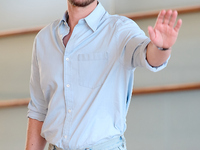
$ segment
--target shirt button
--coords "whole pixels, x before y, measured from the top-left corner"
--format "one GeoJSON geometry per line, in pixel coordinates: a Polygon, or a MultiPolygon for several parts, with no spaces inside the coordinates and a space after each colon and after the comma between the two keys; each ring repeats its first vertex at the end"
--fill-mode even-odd
{"type": "Polygon", "coordinates": [[[66,61],[69,61],[69,58],[66,58],[66,61]]]}
{"type": "Polygon", "coordinates": [[[70,84],[65,85],[69,88],[70,86],[70,84]]]}
{"type": "Polygon", "coordinates": [[[73,110],[69,109],[68,112],[71,113],[72,111],[73,110]]]}

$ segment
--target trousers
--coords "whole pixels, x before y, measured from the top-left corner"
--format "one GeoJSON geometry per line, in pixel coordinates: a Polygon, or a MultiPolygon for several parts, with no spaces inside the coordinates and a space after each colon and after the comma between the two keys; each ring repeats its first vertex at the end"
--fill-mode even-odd
{"type": "MultiPolygon", "coordinates": [[[[120,137],[115,138],[105,142],[95,145],[91,147],[80,149],[65,149],[68,150],[127,150],[126,147],[126,142],[124,136],[120,136],[120,137]]],[[[52,144],[49,144],[48,150],[66,150],[64,149],[58,148],[58,147],[52,144]]]]}

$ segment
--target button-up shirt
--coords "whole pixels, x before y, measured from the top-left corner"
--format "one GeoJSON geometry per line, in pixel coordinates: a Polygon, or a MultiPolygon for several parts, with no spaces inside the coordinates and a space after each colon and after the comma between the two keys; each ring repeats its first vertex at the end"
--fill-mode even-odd
{"type": "Polygon", "coordinates": [[[31,100],[28,107],[28,117],[41,121],[44,121],[41,132],[41,136],[45,138],[48,142],[66,150],[71,149],[79,149],[88,147],[106,141],[115,137],[123,135],[126,129],[126,117],[132,94],[132,90],[134,77],[134,71],[136,67],[145,67],[152,71],[158,71],[162,69],[166,66],[167,62],[159,67],[153,67],[149,65],[146,59],[146,48],[150,40],[134,21],[122,16],[108,14],[100,3],[99,3],[92,13],[85,18],[81,19],[75,27],[66,47],[63,45],[63,37],[69,33],[70,29],[66,21],[67,12],[63,19],[57,20],[50,24],[39,32],[35,39],[33,49],[31,73],[30,86],[30,90],[31,100]]]}

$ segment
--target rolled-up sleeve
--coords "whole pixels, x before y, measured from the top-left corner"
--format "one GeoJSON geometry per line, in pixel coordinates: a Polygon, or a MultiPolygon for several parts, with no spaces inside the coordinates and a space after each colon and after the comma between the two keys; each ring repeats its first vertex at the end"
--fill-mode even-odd
{"type": "MultiPolygon", "coordinates": [[[[167,66],[168,61],[170,57],[169,57],[167,61],[162,64],[162,65],[158,67],[154,67],[149,64],[146,58],[147,46],[149,44],[150,40],[151,39],[147,38],[145,40],[140,43],[134,51],[132,57],[132,64],[133,68],[140,67],[144,67],[153,72],[157,72],[163,69],[167,66]]],[[[134,39],[131,39],[127,44],[127,48],[130,49],[133,47],[134,46],[132,46],[134,42],[132,40],[134,39]]]]}
{"type": "Polygon", "coordinates": [[[129,19],[125,19],[125,20],[121,25],[120,29],[118,30],[119,34],[118,38],[120,39],[118,43],[120,44],[119,46],[122,51],[121,54],[121,62],[125,67],[129,69],[133,69],[137,67],[144,67],[151,71],[156,72],[161,70],[166,67],[167,64],[169,59],[159,67],[154,67],[149,64],[146,58],[147,45],[150,43],[150,40],[145,34],[139,27],[135,22],[129,19]]]}
{"type": "Polygon", "coordinates": [[[36,39],[34,42],[32,56],[31,70],[30,83],[30,92],[31,100],[28,106],[28,112],[27,116],[30,118],[35,119],[39,121],[44,121],[45,117],[46,117],[47,109],[47,104],[44,97],[41,87],[40,82],[40,77],[39,68],[37,60],[37,52],[36,39]]]}

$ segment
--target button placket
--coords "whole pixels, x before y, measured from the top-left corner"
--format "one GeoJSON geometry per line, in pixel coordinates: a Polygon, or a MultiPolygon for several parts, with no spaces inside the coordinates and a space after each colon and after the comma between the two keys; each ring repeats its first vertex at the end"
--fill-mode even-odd
{"type": "Polygon", "coordinates": [[[64,71],[65,69],[64,78],[64,85],[65,97],[66,107],[65,105],[66,111],[66,116],[63,128],[63,133],[64,147],[68,148],[67,147],[68,143],[69,145],[71,135],[70,133],[70,129],[72,125],[73,111],[73,107],[74,103],[73,99],[74,91],[73,82],[71,82],[74,77],[73,75],[72,68],[72,61],[73,57],[72,52],[74,49],[75,44],[74,43],[73,37],[75,33],[74,32],[76,30],[74,27],[74,30],[67,44],[65,48],[64,57],[64,71]]]}
{"type": "Polygon", "coordinates": [[[64,78],[64,82],[65,88],[64,86],[65,96],[66,107],[65,105],[66,111],[66,115],[65,122],[63,128],[63,138],[66,148],[70,140],[70,130],[72,122],[72,111],[73,105],[72,101],[73,97],[73,89],[71,83],[72,74],[71,70],[71,63],[68,51],[70,51],[72,49],[69,40],[68,43],[65,49],[64,60],[64,71],[65,69],[64,78]]]}

